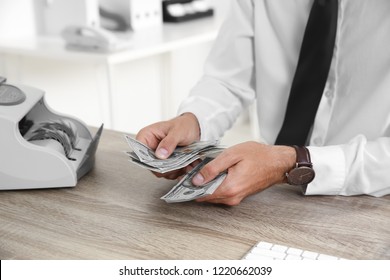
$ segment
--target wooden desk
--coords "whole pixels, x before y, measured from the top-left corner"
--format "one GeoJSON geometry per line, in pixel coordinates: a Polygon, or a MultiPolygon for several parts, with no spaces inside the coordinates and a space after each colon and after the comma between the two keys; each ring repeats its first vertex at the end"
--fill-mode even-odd
{"type": "Polygon", "coordinates": [[[236,207],[228,207],[194,203],[167,204],[159,198],[169,190],[175,182],[155,178],[151,173],[129,163],[123,150],[129,150],[122,134],[105,130],[98,149],[96,165],[93,171],[83,178],[75,188],[52,189],[47,190],[5,191],[0,192],[0,259],[239,259],[259,240],[272,242],[352,259],[390,259],[390,197],[374,198],[365,196],[353,197],[303,197],[298,189],[288,186],[277,186],[249,198],[236,207]]]}

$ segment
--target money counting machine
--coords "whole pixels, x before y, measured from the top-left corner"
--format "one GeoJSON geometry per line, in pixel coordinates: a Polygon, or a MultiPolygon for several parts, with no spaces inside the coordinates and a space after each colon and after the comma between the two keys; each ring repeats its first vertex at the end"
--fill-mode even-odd
{"type": "Polygon", "coordinates": [[[59,114],[50,109],[47,105],[44,98],[44,92],[38,89],[26,86],[19,86],[7,84],[5,78],[0,77],[0,127],[1,131],[0,142],[0,190],[64,187],[76,186],[78,180],[88,172],[94,166],[95,154],[102,131],[103,124],[93,138],[85,124],[75,118],[59,114]]]}

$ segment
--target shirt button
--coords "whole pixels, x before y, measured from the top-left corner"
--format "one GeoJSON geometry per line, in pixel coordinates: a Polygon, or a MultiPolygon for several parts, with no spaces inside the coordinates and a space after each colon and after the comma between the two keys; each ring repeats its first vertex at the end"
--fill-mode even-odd
{"type": "Polygon", "coordinates": [[[333,98],[333,92],[329,90],[328,89],[325,93],[325,97],[330,98],[328,99],[333,98]]]}

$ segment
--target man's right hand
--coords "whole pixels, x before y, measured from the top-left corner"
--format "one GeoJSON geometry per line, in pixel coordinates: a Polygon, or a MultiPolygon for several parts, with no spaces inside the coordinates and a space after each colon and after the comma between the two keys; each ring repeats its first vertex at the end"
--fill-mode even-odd
{"type": "MultiPolygon", "coordinates": [[[[140,141],[155,151],[155,155],[161,159],[165,159],[169,157],[177,146],[186,146],[200,140],[200,128],[196,116],[191,113],[185,113],[168,121],[164,121],[152,124],[140,130],[137,135],[136,140],[140,141]]],[[[187,170],[180,172],[172,172],[164,174],[155,174],[159,177],[164,177],[170,179],[174,179],[187,171],[187,170]]]]}

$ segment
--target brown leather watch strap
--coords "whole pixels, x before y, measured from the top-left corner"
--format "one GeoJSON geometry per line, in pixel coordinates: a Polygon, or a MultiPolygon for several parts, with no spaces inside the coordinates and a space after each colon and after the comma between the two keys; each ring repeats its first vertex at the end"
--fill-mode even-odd
{"type": "Polygon", "coordinates": [[[306,166],[311,168],[312,166],[310,155],[310,154],[307,148],[303,146],[292,145],[295,148],[297,156],[296,162],[297,166],[296,167],[306,166]]]}

